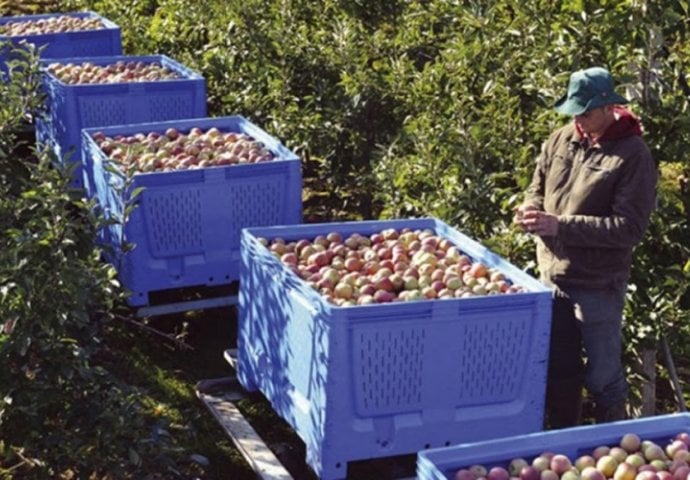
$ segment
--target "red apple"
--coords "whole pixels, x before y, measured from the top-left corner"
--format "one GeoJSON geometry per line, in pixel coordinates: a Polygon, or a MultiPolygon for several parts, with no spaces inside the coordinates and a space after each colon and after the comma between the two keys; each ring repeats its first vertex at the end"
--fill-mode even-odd
{"type": "Polygon", "coordinates": [[[520,471],[519,476],[520,480],[540,480],[540,471],[534,467],[530,465],[523,467],[520,471]]]}

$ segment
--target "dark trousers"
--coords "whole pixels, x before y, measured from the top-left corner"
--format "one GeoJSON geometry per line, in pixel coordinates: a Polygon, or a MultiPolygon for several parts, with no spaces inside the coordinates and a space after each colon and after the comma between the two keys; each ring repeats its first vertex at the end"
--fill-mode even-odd
{"type": "Polygon", "coordinates": [[[585,386],[595,401],[597,422],[615,420],[623,416],[628,389],[622,364],[622,316],[625,294],[624,289],[587,289],[576,287],[557,287],[554,293],[554,298],[546,399],[547,428],[560,428],[579,424],[581,420],[582,390],[585,386]]]}

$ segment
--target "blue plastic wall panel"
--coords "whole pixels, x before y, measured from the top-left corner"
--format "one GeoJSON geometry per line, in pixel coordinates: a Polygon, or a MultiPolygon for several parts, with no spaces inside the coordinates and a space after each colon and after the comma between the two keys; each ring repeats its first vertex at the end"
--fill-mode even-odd
{"type": "MultiPolygon", "coordinates": [[[[51,33],[36,35],[12,36],[0,35],[0,42],[10,42],[15,45],[25,42],[33,44],[37,47],[43,48],[41,58],[51,59],[73,57],[85,57],[122,55],[121,28],[111,21],[93,12],[75,12],[5,17],[0,17],[0,26],[12,22],[33,21],[61,16],[67,16],[79,18],[99,18],[105,28],[93,30],[51,33]]],[[[4,76],[8,71],[7,62],[14,58],[7,47],[0,51],[0,75],[4,76]]]]}
{"type": "Polygon", "coordinates": [[[306,443],[307,461],[322,479],[345,479],[347,461],[413,453],[428,448],[538,431],[542,428],[551,315],[551,290],[470,238],[437,219],[423,219],[335,223],[245,229],[242,234],[239,305],[238,376],[245,389],[262,391],[279,415],[290,424],[306,443]],[[454,243],[474,259],[501,270],[510,280],[527,288],[528,293],[344,307],[333,306],[264,248],[257,238],[312,239],[317,235],[338,232],[345,237],[353,233],[368,235],[386,228],[431,229],[454,243]]]}
{"type": "MultiPolygon", "coordinates": [[[[173,80],[129,83],[67,85],[45,70],[50,61],[42,61],[44,72],[44,89],[47,96],[46,103],[47,113],[36,118],[36,129],[37,141],[50,141],[58,159],[79,163],[81,159],[80,135],[83,128],[122,125],[206,117],[206,89],[203,77],[166,56],[154,55],[150,56],[126,56],[63,58],[60,63],[78,63],[91,62],[97,65],[106,65],[121,61],[141,61],[147,63],[159,63],[180,74],[181,78],[173,80]]],[[[83,172],[78,167],[74,181],[77,186],[82,186],[83,172]]]]}
{"type": "Polygon", "coordinates": [[[513,458],[521,457],[530,462],[537,456],[546,451],[566,455],[574,462],[579,456],[586,454],[590,455],[596,447],[604,445],[609,447],[618,445],[623,435],[634,432],[644,440],[656,441],[663,448],[679,432],[690,432],[690,413],[655,416],[597,425],[576,427],[517,436],[444,448],[433,449],[419,452],[417,459],[417,480],[452,480],[456,471],[479,463],[490,469],[494,466],[507,466],[513,458]]]}
{"type": "Polygon", "coordinates": [[[87,129],[83,131],[83,156],[88,195],[96,200],[107,216],[122,219],[124,202],[134,190],[143,187],[135,208],[123,227],[121,223],[112,225],[99,234],[100,240],[111,247],[112,259],[118,270],[121,283],[134,294],[128,299],[131,306],[149,305],[149,293],[153,291],[193,286],[227,284],[239,278],[241,228],[245,227],[298,224],[302,221],[302,184],[300,159],[268,133],[241,116],[231,116],[87,129]],[[262,142],[277,158],[268,162],[167,172],[142,173],[134,175],[131,185],[125,187],[123,175],[98,147],[90,136],[100,130],[108,136],[155,132],[162,133],[171,126],[185,133],[195,126],[205,130],[214,127],[224,132],[245,133],[262,142]],[[120,248],[123,242],[134,243],[134,249],[125,253],[120,248]]]}

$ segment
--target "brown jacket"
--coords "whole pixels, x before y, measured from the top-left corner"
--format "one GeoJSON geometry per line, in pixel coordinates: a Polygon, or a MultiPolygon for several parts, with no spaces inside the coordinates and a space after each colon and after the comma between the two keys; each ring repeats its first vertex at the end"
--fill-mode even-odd
{"type": "Polygon", "coordinates": [[[537,242],[537,258],[543,280],[557,285],[601,288],[625,286],[630,274],[633,247],[642,239],[656,200],[657,171],[649,150],[639,134],[588,146],[583,141],[573,122],[553,133],[543,147],[525,203],[559,216],[558,236],[539,238],[537,242]]]}

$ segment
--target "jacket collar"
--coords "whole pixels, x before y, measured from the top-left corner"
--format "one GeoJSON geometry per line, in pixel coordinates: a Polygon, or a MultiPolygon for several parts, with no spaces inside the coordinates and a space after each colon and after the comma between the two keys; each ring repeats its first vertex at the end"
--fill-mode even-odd
{"type": "Polygon", "coordinates": [[[621,106],[614,106],[614,112],[615,120],[600,137],[594,139],[584,133],[574,121],[573,123],[575,131],[572,141],[582,144],[587,147],[592,146],[599,145],[603,142],[613,141],[632,136],[642,136],[642,130],[639,118],[626,108],[621,106]]]}

